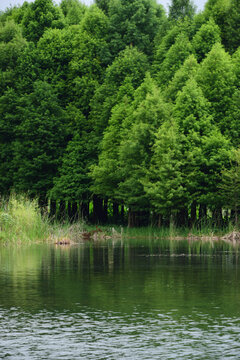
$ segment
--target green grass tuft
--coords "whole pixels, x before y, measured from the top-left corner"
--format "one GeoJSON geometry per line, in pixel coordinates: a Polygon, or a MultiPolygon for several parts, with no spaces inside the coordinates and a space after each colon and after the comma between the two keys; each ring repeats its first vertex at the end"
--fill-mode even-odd
{"type": "Polygon", "coordinates": [[[1,199],[0,212],[0,239],[5,242],[18,241],[22,242],[23,241],[43,240],[49,236],[51,229],[48,219],[42,216],[36,200],[31,200],[23,195],[18,195],[12,194],[8,200],[1,199]]]}

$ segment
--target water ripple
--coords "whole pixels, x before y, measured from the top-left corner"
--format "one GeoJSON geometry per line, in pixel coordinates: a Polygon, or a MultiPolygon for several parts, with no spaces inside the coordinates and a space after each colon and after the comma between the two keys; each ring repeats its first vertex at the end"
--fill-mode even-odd
{"type": "MultiPolygon", "coordinates": [[[[169,315],[155,314],[147,318],[138,313],[130,315],[125,315],[87,311],[72,314],[64,313],[39,312],[38,314],[22,313],[16,309],[6,310],[0,310],[1,321],[0,358],[5,359],[130,359],[214,359],[239,359],[240,347],[239,341],[240,329],[240,320],[223,318],[218,322],[213,322],[207,329],[190,317],[184,317],[177,321],[169,315]]],[[[199,318],[205,315],[200,313],[199,318]]]]}

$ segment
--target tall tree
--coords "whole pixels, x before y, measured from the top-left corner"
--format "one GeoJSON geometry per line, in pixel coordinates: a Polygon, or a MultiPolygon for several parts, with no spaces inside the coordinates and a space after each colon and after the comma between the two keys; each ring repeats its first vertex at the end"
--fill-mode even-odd
{"type": "Polygon", "coordinates": [[[24,37],[29,41],[37,42],[43,34],[47,28],[64,28],[64,17],[60,7],[54,5],[52,0],[35,0],[26,10],[23,17],[22,21],[23,33],[24,37]]]}
{"type": "Polygon", "coordinates": [[[196,75],[199,66],[196,59],[194,55],[190,55],[185,61],[181,67],[177,70],[165,91],[165,96],[167,99],[171,99],[174,103],[175,102],[178,92],[182,90],[188,80],[192,78],[196,75]]]}
{"type": "Polygon", "coordinates": [[[152,154],[152,146],[154,139],[154,135],[158,128],[169,116],[170,111],[169,107],[163,100],[159,90],[148,74],[141,86],[136,90],[133,105],[133,111],[127,119],[127,127],[123,122],[122,134],[121,136],[122,140],[119,147],[119,171],[121,175],[121,180],[119,183],[117,192],[119,197],[130,209],[129,225],[137,225],[139,220],[138,218],[139,214],[149,211],[149,200],[144,189],[141,179],[144,178],[149,165],[152,154]]]}
{"type": "Polygon", "coordinates": [[[187,188],[191,198],[191,201],[200,204],[205,204],[213,208],[219,206],[220,202],[220,197],[217,191],[216,185],[220,180],[220,174],[222,169],[229,159],[229,150],[231,147],[229,142],[220,132],[214,123],[211,114],[211,104],[205,98],[201,89],[194,79],[190,79],[182,90],[178,94],[175,107],[173,113],[179,127],[180,132],[184,135],[183,142],[183,152],[186,163],[184,170],[186,175],[187,183],[187,188]]]}
{"type": "Polygon", "coordinates": [[[239,16],[240,12],[240,2],[237,0],[231,0],[230,5],[228,8],[226,23],[225,38],[224,36],[223,42],[226,48],[230,53],[234,53],[238,48],[240,45],[240,36],[239,34],[240,20],[239,16]]]}
{"type": "Polygon", "coordinates": [[[182,148],[181,134],[178,130],[178,124],[172,119],[168,119],[162,124],[157,133],[153,148],[153,154],[149,171],[148,171],[146,176],[142,181],[144,185],[144,188],[150,200],[152,206],[157,214],[170,218],[170,216],[174,222],[174,217],[178,211],[185,207],[188,200],[188,194],[186,184],[186,176],[183,170],[185,165],[183,157],[182,148]]]}
{"type": "Polygon", "coordinates": [[[169,19],[174,21],[178,20],[182,20],[186,17],[193,18],[194,15],[196,11],[196,7],[193,2],[194,1],[188,0],[171,0],[171,3],[169,7],[169,19]]]}
{"type": "Polygon", "coordinates": [[[230,168],[224,168],[222,172],[222,177],[221,182],[219,186],[220,191],[223,197],[223,204],[229,208],[234,211],[234,220],[236,227],[238,224],[238,220],[240,204],[240,148],[233,150],[231,154],[230,161],[230,168]]]}
{"type": "Polygon", "coordinates": [[[232,100],[232,96],[235,90],[235,77],[233,64],[230,55],[226,53],[222,46],[219,44],[215,44],[207,56],[202,62],[197,75],[196,76],[197,81],[201,88],[204,95],[211,105],[211,112],[215,122],[219,128],[223,133],[227,133],[230,126],[228,122],[227,114],[231,105],[232,100]]]}
{"type": "Polygon", "coordinates": [[[174,43],[167,52],[165,57],[163,61],[160,66],[159,72],[156,75],[159,84],[165,86],[171,81],[175,73],[179,69],[186,59],[192,52],[192,47],[190,42],[188,38],[184,33],[180,33],[177,37],[174,43]]]}
{"type": "Polygon", "coordinates": [[[111,109],[117,104],[117,97],[116,97],[119,87],[124,83],[126,78],[131,79],[132,86],[135,90],[140,85],[149,67],[146,55],[138,51],[136,48],[128,47],[116,57],[113,63],[107,68],[103,84],[97,89],[91,102],[91,110],[90,119],[94,128],[97,142],[100,140],[103,132],[106,127],[111,116],[111,109]]]}
{"type": "Polygon", "coordinates": [[[124,135],[122,130],[123,122],[125,127],[129,127],[128,118],[132,112],[132,105],[134,89],[131,83],[131,79],[126,78],[124,82],[120,87],[117,96],[117,104],[112,109],[108,125],[104,131],[103,138],[100,144],[100,153],[98,158],[98,162],[91,170],[91,175],[94,182],[92,189],[95,194],[105,197],[113,201],[117,201],[117,191],[118,185],[121,179],[121,175],[119,169],[119,148],[120,144],[124,139],[124,135]]]}
{"type": "Polygon", "coordinates": [[[14,143],[14,187],[16,191],[27,192],[32,196],[37,196],[45,202],[48,191],[52,188],[53,178],[56,174],[65,144],[64,113],[60,106],[56,95],[50,85],[44,82],[38,81],[34,85],[34,91],[28,95],[24,95],[19,99],[17,109],[15,116],[20,122],[16,128],[16,135],[14,143]]]}
{"type": "Polygon", "coordinates": [[[60,6],[65,17],[65,20],[68,25],[79,25],[85,12],[87,8],[86,5],[85,5],[78,0],[62,0],[60,4],[60,6]]]}
{"type": "Polygon", "coordinates": [[[192,43],[194,51],[199,62],[201,62],[206,56],[210,51],[215,43],[220,43],[221,41],[220,29],[219,28],[211,18],[207,23],[203,24],[201,27],[195,35],[192,40],[192,43]]]}
{"type": "Polygon", "coordinates": [[[121,50],[124,50],[126,46],[136,46],[138,50],[143,52],[149,56],[152,55],[153,47],[153,41],[157,31],[159,24],[164,13],[162,6],[157,4],[155,0],[110,0],[108,13],[110,24],[110,30],[109,37],[110,47],[114,58],[121,50]]]}

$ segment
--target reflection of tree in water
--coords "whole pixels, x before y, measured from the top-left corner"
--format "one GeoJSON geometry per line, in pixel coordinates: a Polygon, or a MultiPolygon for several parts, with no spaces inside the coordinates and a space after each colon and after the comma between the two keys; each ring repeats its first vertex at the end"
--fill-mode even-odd
{"type": "Polygon", "coordinates": [[[139,311],[156,311],[167,312],[174,308],[178,309],[182,315],[198,307],[214,306],[220,303],[226,314],[234,309],[238,314],[237,299],[240,295],[239,277],[237,252],[229,244],[221,243],[215,244],[200,242],[155,240],[139,241],[132,239],[121,242],[105,244],[93,243],[70,247],[51,247],[47,246],[29,250],[22,249],[18,258],[7,249],[1,256],[2,269],[0,273],[0,284],[2,291],[0,298],[0,305],[8,307],[15,306],[34,312],[41,309],[62,311],[79,312],[84,307],[91,309],[128,313],[132,313],[137,307],[139,311]]]}

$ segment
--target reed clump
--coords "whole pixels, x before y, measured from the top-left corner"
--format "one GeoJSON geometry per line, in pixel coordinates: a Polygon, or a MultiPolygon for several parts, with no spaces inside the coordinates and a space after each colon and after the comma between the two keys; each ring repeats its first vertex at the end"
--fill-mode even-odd
{"type": "Polygon", "coordinates": [[[41,212],[38,206],[38,203],[36,199],[30,199],[24,195],[17,195],[13,194],[7,199],[1,199],[0,208],[0,240],[7,242],[14,241],[24,242],[25,241],[42,240],[47,238],[51,232],[51,226],[48,220],[41,212]]]}

